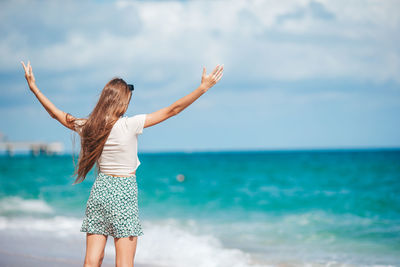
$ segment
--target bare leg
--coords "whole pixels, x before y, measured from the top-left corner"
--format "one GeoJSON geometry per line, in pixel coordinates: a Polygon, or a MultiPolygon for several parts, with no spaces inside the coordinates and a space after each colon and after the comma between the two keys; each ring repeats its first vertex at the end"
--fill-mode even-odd
{"type": "Polygon", "coordinates": [[[84,267],[100,267],[102,263],[104,256],[104,252],[107,239],[108,235],[94,234],[87,233],[86,238],[86,254],[84,262],[84,267]]]}
{"type": "Polygon", "coordinates": [[[133,267],[134,265],[134,259],[136,251],[137,241],[137,236],[129,236],[131,237],[118,238],[114,238],[114,242],[116,251],[116,267],[133,267]]]}

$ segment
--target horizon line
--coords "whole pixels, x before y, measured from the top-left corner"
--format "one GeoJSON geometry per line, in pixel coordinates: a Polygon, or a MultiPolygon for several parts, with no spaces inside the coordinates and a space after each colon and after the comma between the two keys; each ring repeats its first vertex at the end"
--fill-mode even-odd
{"type": "MultiPolygon", "coordinates": [[[[375,151],[384,150],[395,151],[400,150],[400,146],[379,146],[357,147],[352,147],[348,146],[348,147],[292,147],[283,148],[285,147],[277,148],[258,148],[236,149],[196,149],[158,150],[151,150],[151,149],[139,151],[138,154],[173,154],[180,153],[184,154],[199,153],[232,153],[255,152],[308,152],[323,152],[346,151],[375,151]]],[[[29,151],[25,150],[16,150],[13,155],[29,155],[29,151]]],[[[54,154],[58,156],[67,155],[72,155],[72,150],[68,150],[61,153],[54,154]]],[[[0,152],[0,156],[7,156],[6,151],[0,152]]],[[[75,153],[76,155],[79,153],[75,153]]]]}

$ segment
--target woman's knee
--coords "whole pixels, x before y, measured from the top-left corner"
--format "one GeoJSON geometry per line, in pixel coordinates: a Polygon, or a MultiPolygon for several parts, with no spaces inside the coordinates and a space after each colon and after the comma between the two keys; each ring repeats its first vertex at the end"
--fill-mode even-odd
{"type": "Polygon", "coordinates": [[[107,235],[91,234],[87,233],[87,240],[86,253],[85,257],[84,264],[85,267],[100,266],[103,260],[104,256],[104,252],[107,240],[107,235]]]}
{"type": "Polygon", "coordinates": [[[132,260],[133,261],[119,260],[117,258],[116,263],[116,267],[133,267],[134,265],[134,261],[132,260]]]}
{"type": "Polygon", "coordinates": [[[101,266],[102,263],[104,258],[104,253],[103,253],[98,256],[92,255],[86,255],[84,262],[84,267],[97,267],[101,266]]]}

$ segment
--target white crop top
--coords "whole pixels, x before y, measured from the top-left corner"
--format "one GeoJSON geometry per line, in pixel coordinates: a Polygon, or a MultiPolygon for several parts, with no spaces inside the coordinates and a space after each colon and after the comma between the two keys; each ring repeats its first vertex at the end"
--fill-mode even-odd
{"type": "MultiPolygon", "coordinates": [[[[137,143],[138,135],[142,134],[145,121],[147,114],[139,114],[134,116],[128,117],[126,116],[120,117],[114,125],[105,144],[100,158],[98,159],[99,171],[106,174],[111,174],[129,176],[131,177],[140,164],[140,161],[137,154],[138,148],[137,143]]],[[[80,134],[80,128],[76,128],[78,133],[80,134]]]]}

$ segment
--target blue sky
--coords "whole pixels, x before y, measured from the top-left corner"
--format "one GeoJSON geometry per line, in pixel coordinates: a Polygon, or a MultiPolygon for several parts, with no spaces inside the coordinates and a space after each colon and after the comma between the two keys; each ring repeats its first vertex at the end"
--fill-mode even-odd
{"type": "Polygon", "coordinates": [[[91,112],[105,83],[116,75],[136,85],[127,115],[150,113],[166,106],[195,89],[199,84],[203,65],[208,71],[221,62],[226,67],[221,81],[179,115],[152,127],[146,128],[140,138],[139,151],[263,149],[351,148],[383,147],[400,147],[400,5],[395,1],[278,1],[39,1],[1,1],[0,6],[1,33],[0,52],[0,108],[2,124],[0,131],[11,141],[63,141],[66,152],[71,150],[73,133],[50,117],[27,87],[20,60],[31,60],[38,87],[57,107],[78,117],[86,117],[91,112]]]}

